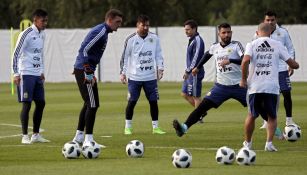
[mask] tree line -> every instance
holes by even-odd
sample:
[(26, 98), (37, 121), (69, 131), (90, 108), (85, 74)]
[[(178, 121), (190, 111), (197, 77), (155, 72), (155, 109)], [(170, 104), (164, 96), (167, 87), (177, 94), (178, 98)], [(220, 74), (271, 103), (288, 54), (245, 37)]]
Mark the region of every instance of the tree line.
[(31, 18), (31, 14), (37, 8), (42, 8), (48, 11), (49, 22), (48, 25), (49, 28), (88, 28), (104, 21), (104, 15), (107, 10), (111, 8), (116, 8), (122, 11), (124, 15), (123, 27), (131, 27), (135, 26), (136, 18), (139, 14), (147, 14), (151, 19), (151, 26), (182, 26), (185, 20), (190, 19), (194, 19), (202, 26), (216, 25), (222, 22), (227, 22), (233, 25), (254, 25), (259, 23), (263, 18), (264, 11), (272, 10), (277, 13), (280, 24), (307, 24), (307, 0), (0, 0), (0, 28), (5, 29), (12, 27), (18, 28), (20, 21), (25, 18)]

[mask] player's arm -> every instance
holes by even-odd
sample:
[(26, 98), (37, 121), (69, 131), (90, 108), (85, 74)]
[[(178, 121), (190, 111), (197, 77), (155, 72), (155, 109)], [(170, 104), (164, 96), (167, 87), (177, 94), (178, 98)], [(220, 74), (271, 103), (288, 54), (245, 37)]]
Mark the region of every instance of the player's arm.
[[(285, 45), (287, 49), (289, 54), (290, 54), (291, 58), (295, 60), (295, 51), (292, 41), (288, 32), (286, 32), (286, 36), (285, 38), (286, 42), (285, 40)], [(289, 66), (288, 71), (290, 76), (293, 75), (294, 72), (292, 68), (290, 67)]]
[(196, 37), (195, 40), (195, 52), (192, 60), (190, 66), (189, 65), (185, 71), (186, 74), (190, 74), (192, 71), (198, 64), (201, 59), (201, 52), (204, 52), (204, 44), (202, 43), (201, 42), (199, 37)]
[(123, 84), (125, 84), (127, 81), (126, 72), (127, 74), (128, 62), (128, 58), (130, 50), (129, 38), (131, 37), (128, 37), (125, 42), (124, 47), (124, 48), (120, 62), (120, 79)]
[(156, 64), (157, 68), (157, 76), (158, 80), (162, 79), (164, 70), (164, 60), (162, 55), (162, 51), (159, 38), (157, 36), (156, 49), (156, 59), (155, 57), (156, 61), (157, 65)]
[(206, 62), (212, 57), (212, 54), (209, 53), (209, 51), (206, 51), (203, 56), (200, 60), (196, 67), (192, 70), (192, 74), (195, 76), (198, 72), (200, 68), (201, 69)]
[(43, 40), (42, 49), (41, 58), (42, 56), (41, 60), (40, 71), (41, 75), (41, 79), (44, 81), (45, 80), (44, 71), (44, 49), (45, 37), (45, 33), (43, 33)]
[(279, 59), (283, 59), (289, 66), (292, 69), (297, 69), (299, 68), (299, 64), (293, 59), (292, 59), (287, 50), (287, 49), (280, 44), (279, 47)]
[(242, 73), (242, 78), (240, 82), (240, 87), (242, 87), (247, 88), (247, 84), (248, 70), (249, 64), (251, 57), (250, 55), (244, 55), (241, 65)]

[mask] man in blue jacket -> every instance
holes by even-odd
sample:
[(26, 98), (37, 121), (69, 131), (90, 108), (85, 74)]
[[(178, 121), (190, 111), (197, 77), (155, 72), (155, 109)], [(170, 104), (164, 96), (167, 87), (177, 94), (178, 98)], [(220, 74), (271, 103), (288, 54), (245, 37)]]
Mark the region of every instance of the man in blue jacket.
[(93, 138), (93, 131), (96, 114), (97, 110), (99, 106), (99, 97), (96, 79), (94, 74), (96, 67), (99, 63), (102, 56), (106, 47), (108, 39), (108, 34), (116, 30), (121, 26), (123, 15), (119, 10), (115, 9), (111, 9), (106, 13), (105, 18), (105, 22), (94, 27), (90, 31), (87, 35), (82, 43), (77, 57), (74, 66), (74, 72), (75, 76), (84, 104), (79, 115), (79, 120), (77, 130), (75, 136), (73, 140), (74, 141), (80, 144), (85, 144), (88, 142), (95, 142)]

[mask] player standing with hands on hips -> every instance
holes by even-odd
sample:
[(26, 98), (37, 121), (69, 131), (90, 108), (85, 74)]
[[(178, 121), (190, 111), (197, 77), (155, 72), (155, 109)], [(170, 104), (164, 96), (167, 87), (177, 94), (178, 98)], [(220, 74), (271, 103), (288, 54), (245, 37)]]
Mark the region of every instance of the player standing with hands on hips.
[(79, 115), (79, 119), (76, 133), (73, 141), (84, 145), (88, 142), (94, 142), (93, 135), (93, 131), (96, 115), (97, 110), (99, 106), (99, 97), (97, 83), (94, 73), (97, 65), (98, 65), (106, 47), (108, 39), (108, 34), (118, 30), (117, 29), (121, 26), (123, 16), (121, 12), (115, 9), (111, 9), (106, 13), (105, 18), (105, 22), (94, 27), (90, 31), (85, 38), (81, 45), (74, 67), (74, 72), (75, 76), (79, 89), (81, 95), (84, 103)]
[[(18, 95), (18, 99), (22, 104), (22, 110), (20, 116), (22, 127), (22, 132), (23, 134), (21, 144), (29, 144), (37, 142), (51, 142), (41, 136), (39, 132), (40, 126), (45, 105), (44, 82), (45, 78), (44, 73), (44, 61), (43, 52), (44, 48), (45, 34), (44, 29), (46, 28), (48, 21), (48, 13), (44, 10), (38, 9), (33, 12), (33, 25), (24, 30), (19, 36), (17, 41), (16, 46), (13, 57), (13, 62), (14, 82), (17, 86)], [(31, 140), (28, 135), (28, 130), (29, 112), (31, 108), (31, 104), (34, 99), (35, 105), (35, 109), (33, 115), (33, 132)]]
[(241, 65), (242, 71), (242, 79), (239, 86), (248, 88), (247, 100), (249, 108), (248, 115), (245, 121), (245, 140), (243, 143), (244, 147), (252, 148), (252, 136), (255, 125), (255, 120), (260, 114), (263, 119), (267, 121), (267, 137), (264, 151), (277, 151), (272, 142), (273, 140), (274, 132), (277, 126), (277, 112), (279, 97), (279, 76), (278, 71), (280, 59), (284, 61), (293, 69), (298, 69), (299, 65), (296, 61), (292, 59), (287, 50), (280, 42), (269, 38), (272, 28), (271, 24), (261, 23), (258, 27), (257, 34), (259, 38), (247, 44), (243, 60)]
[(124, 134), (129, 135), (133, 133), (132, 126), (132, 120), (135, 106), (139, 98), (142, 87), (149, 102), (151, 116), (152, 120), (153, 134), (165, 134), (165, 132), (159, 127), (158, 122), (158, 114), (159, 114), (157, 102), (159, 98), (158, 92), (157, 79), (159, 80), (162, 78), (164, 69), (162, 53), (159, 39), (157, 35), (153, 33), (149, 32), (150, 21), (148, 16), (144, 15), (139, 15), (137, 21), (137, 31), (129, 36), (126, 40), (123, 53), (121, 60), (120, 65), (121, 70), (120, 75), (121, 82), (124, 84), (128, 83), (128, 103), (126, 109), (126, 114), (125, 127)]

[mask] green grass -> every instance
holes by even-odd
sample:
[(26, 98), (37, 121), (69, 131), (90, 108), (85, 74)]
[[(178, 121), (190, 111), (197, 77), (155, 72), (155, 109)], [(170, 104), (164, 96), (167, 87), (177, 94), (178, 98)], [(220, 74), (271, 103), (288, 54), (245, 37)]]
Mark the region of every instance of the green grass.
[[(176, 136), (171, 123), (174, 118), (184, 121), (193, 108), (180, 97), (181, 83), (159, 83), (160, 97), (159, 106), (160, 114), (159, 118), (161, 127), (167, 131), (167, 135), (152, 135), (148, 101), (142, 95), (136, 107), (133, 123), (134, 133), (130, 136), (124, 136), (124, 113), (126, 104), (127, 86), (115, 83), (99, 83), (101, 105), (98, 111), (94, 131), (96, 141), (107, 146), (98, 159), (88, 160), (81, 158), (74, 160), (66, 160), (61, 154), (61, 149), (64, 143), (72, 139), (74, 135), (82, 102), (76, 84), (70, 83), (53, 84), (47, 83), (46, 88), (46, 106), (42, 123), (43, 135), (53, 142), (45, 144), (20, 145), (21, 137), (0, 138), (0, 175), (7, 175), (39, 175), (44, 174), (49, 175), (72, 174), (76, 175), (87, 174), (144, 174), (148, 175), (173, 174), (215, 174), (276, 174), (280, 175), (287, 174), (303, 175), (307, 174), (306, 166), (307, 154), (307, 143), (304, 135), (307, 131), (307, 121), (306, 112), (307, 96), (306, 83), (293, 83), (293, 109), (294, 119), (302, 128), (303, 137), (297, 142), (292, 143), (285, 141), (274, 140), (274, 144), (280, 150), (275, 153), (264, 152), (265, 131), (258, 129), (261, 123), (261, 118), (257, 120), (253, 146), (257, 155), (255, 166), (240, 166), (236, 164), (226, 166), (218, 165), (215, 161), (216, 148), (226, 145), (238, 151), (243, 141), (243, 124), (248, 110), (242, 107), (239, 102), (232, 100), (227, 101), (218, 109), (212, 109), (206, 118), (204, 124), (196, 124), (190, 129), (188, 134), (180, 138)], [(19, 134), (21, 128), (1, 124), (20, 124), (19, 115), (22, 106), (16, 102), (16, 96), (10, 95), (9, 84), (0, 84), (0, 137)], [(171, 162), (171, 154), (178, 148), (187, 148), (193, 155), (192, 167), (188, 169), (180, 169), (174, 168)], [(140, 139), (145, 145), (145, 157), (137, 159), (133, 159), (126, 156), (125, 149), (126, 144), (132, 139)], [(278, 121), (280, 127), (284, 128), (285, 114), (282, 101), (281, 100)], [(213, 83), (204, 83), (203, 96), (211, 87)], [(32, 117), (30, 117), (30, 126), (32, 126)], [(100, 136), (112, 136), (110, 139)]]

